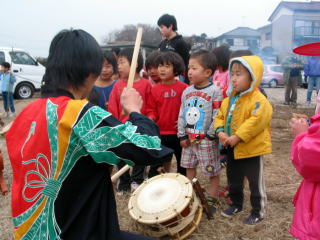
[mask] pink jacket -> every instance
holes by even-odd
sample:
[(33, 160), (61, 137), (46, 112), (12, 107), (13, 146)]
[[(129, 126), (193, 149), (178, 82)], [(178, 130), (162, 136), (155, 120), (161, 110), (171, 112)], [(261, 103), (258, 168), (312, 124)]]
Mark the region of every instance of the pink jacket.
[(316, 105), (315, 114), (318, 114), (320, 111), (320, 92), (319, 90), (316, 101)]
[(303, 180), (298, 189), (293, 201), (295, 209), (292, 223), (290, 231), (293, 236), (301, 240), (320, 240), (320, 113), (311, 118), (312, 124), (307, 131), (296, 136), (292, 145), (291, 158), (294, 166), (298, 172), (303, 178)]

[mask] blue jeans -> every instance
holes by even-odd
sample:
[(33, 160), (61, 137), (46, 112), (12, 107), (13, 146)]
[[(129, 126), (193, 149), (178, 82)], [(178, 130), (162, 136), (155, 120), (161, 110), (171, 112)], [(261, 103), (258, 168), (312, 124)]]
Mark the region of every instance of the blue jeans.
[(313, 88), (316, 87), (316, 94), (318, 94), (320, 87), (320, 76), (309, 76), (308, 79), (308, 83), (307, 100), (309, 102), (311, 102), (312, 92), (313, 92)]
[[(8, 92), (2, 92), (3, 105), (6, 112), (9, 112), (9, 108), (10, 105), (10, 109), (13, 114), (15, 111), (13, 100), (13, 93), (11, 92), (10, 91), (8, 95)], [(9, 105), (8, 107), (8, 103)]]

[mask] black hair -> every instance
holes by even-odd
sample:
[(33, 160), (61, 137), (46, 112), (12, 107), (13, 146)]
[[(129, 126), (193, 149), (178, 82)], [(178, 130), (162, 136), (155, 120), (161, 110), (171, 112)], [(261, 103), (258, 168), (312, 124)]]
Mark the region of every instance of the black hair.
[(145, 63), (145, 67), (147, 71), (150, 67), (154, 66), (152, 67), (156, 67), (156, 59), (160, 54), (160, 52), (156, 50), (156, 51), (151, 52), (146, 59)]
[(99, 106), (99, 94), (98, 90), (94, 87), (93, 87), (90, 92), (87, 98), (89, 102), (95, 105)]
[(217, 61), (217, 65), (222, 67), (223, 72), (224, 71), (228, 70), (229, 63), (231, 51), (229, 50), (229, 46), (226, 44), (224, 44), (220, 46), (212, 50), (214, 51), (211, 51), (215, 54)]
[[(134, 49), (132, 48), (126, 48), (122, 49), (119, 53), (118, 57), (123, 57), (127, 58), (128, 61), (130, 65), (131, 65), (133, 54)], [(136, 74), (137, 72), (138, 74), (141, 70), (143, 66), (143, 60), (142, 56), (139, 51), (137, 62)]]
[(116, 58), (118, 56), (121, 49), (118, 47), (113, 47), (111, 51), (116, 55)]
[(9, 68), (11, 67), (10, 63), (6, 62), (2, 62), (1, 65), (2, 66), (5, 68), (11, 69)]
[(215, 54), (208, 52), (210, 51), (204, 50), (200, 50), (196, 52), (195, 51), (192, 55), (191, 53), (190, 59), (195, 58), (199, 60), (199, 63), (203, 68), (212, 70), (211, 76), (212, 75), (213, 75), (216, 69), (217, 65), (217, 60)]
[(82, 30), (61, 30), (53, 39), (50, 46), (46, 69), (41, 89), (42, 93), (47, 92), (54, 92), (60, 89), (65, 89), (70, 87), (77, 89), (84, 85), (86, 78), (91, 74), (98, 77), (101, 72), (103, 61), (103, 56), (101, 48), (95, 39), (88, 33)]
[(103, 54), (104, 59), (109, 63), (111, 64), (113, 68), (113, 72), (115, 73), (119, 72), (118, 71), (117, 61), (115, 55), (111, 52), (109, 51), (105, 51)]
[(160, 52), (159, 56), (157, 57), (155, 61), (156, 67), (158, 67), (161, 63), (161, 65), (166, 64), (172, 64), (173, 66), (173, 72), (175, 76), (177, 76), (184, 73), (185, 71), (185, 65), (183, 60), (181, 56), (178, 54), (174, 52), (170, 51), (165, 51), (167, 52)]
[(175, 17), (173, 15), (165, 14), (163, 15), (159, 18), (157, 24), (159, 25), (157, 26), (163, 25), (167, 27), (170, 27), (168, 26), (172, 25), (172, 29), (173, 31), (177, 31), (178, 30), (177, 26), (177, 22)]
[(233, 58), (245, 56), (251, 56), (254, 54), (249, 50), (235, 50), (237, 51), (233, 51), (230, 56), (230, 58)]

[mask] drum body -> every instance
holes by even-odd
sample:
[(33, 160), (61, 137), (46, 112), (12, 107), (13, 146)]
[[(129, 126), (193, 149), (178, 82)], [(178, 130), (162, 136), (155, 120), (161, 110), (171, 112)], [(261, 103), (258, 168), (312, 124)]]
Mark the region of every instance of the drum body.
[(130, 216), (134, 219), (137, 230), (148, 236), (155, 237), (164, 237), (168, 239), (183, 239), (192, 233), (197, 227), (200, 221), (202, 214), (202, 207), (192, 188), (192, 184), (189, 179), (182, 175), (177, 173), (166, 173), (154, 177), (141, 184), (132, 195), (129, 201), (128, 207)]

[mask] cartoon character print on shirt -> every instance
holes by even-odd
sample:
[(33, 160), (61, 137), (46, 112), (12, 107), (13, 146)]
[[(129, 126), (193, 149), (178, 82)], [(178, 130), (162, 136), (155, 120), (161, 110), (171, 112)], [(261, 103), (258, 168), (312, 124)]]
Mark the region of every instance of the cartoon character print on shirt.
[(195, 140), (199, 140), (201, 139), (200, 134), (197, 134), (197, 132), (200, 133), (200, 130), (203, 130), (203, 123), (205, 114), (204, 111), (204, 101), (198, 98), (191, 98), (186, 101), (185, 108), (185, 114), (186, 128), (193, 129), (195, 134), (192, 134), (190, 137)]

